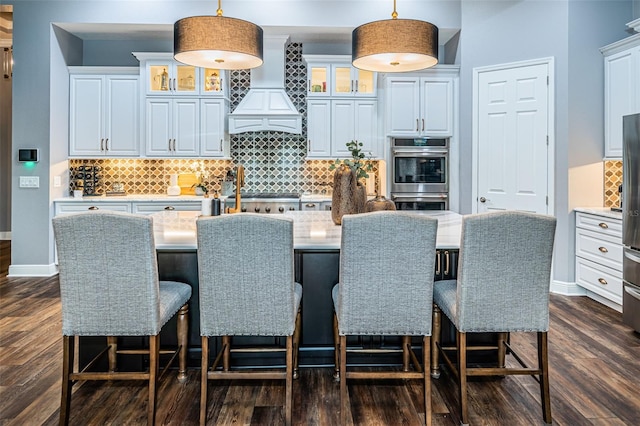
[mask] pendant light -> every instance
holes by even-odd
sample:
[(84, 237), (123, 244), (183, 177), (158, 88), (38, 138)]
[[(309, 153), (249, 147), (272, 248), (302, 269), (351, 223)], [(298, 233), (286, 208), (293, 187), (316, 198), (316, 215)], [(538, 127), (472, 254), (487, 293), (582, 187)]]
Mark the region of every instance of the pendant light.
[(263, 31), (261, 27), (247, 21), (222, 16), (221, 0), (218, 0), (218, 7), (216, 16), (201, 16), (189, 17), (178, 20), (174, 25), (174, 58), (178, 61), (185, 64), (200, 67), (223, 69), (248, 69), (260, 66), (263, 62)]
[(438, 27), (426, 21), (403, 19), (397, 19), (396, 0), (394, 0), (394, 7), (391, 19), (371, 22), (360, 26), (353, 30), (352, 37), (352, 62), (353, 66), (360, 69), (378, 72), (402, 72), (413, 71), (432, 67), (438, 63)]

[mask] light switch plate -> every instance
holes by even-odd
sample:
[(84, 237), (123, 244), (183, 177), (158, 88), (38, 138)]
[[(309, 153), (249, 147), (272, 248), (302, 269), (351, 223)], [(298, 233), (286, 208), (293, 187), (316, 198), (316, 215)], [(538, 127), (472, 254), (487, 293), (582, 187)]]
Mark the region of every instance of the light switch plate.
[(39, 177), (37, 176), (20, 176), (20, 179), (19, 184), (20, 188), (39, 188)]

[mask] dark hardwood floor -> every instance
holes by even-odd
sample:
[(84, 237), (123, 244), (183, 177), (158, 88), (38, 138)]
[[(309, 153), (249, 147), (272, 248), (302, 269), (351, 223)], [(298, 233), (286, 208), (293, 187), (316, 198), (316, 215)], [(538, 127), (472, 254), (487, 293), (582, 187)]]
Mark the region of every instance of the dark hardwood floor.
[[(620, 314), (585, 297), (568, 297), (552, 295), (551, 302), (550, 354), (552, 411), (555, 425), (640, 425), (640, 337), (622, 324)], [(57, 425), (59, 410), (61, 365), (61, 319), (57, 278), (7, 278), (4, 274), (0, 276), (0, 425)], [(469, 387), (470, 419), (472, 425), (543, 425), (537, 383), (530, 377), (511, 376), (503, 379), (471, 382)], [(146, 425), (146, 388), (142, 383), (88, 382), (74, 388), (71, 416), (71, 425)], [(209, 385), (209, 424), (275, 425), (283, 423), (281, 406), (284, 400), (284, 387), (280, 382), (259, 381), (248, 384)], [(414, 425), (424, 421), (420, 385), (415, 381), (385, 383), (367, 381), (349, 385), (351, 414), (356, 425)], [(301, 369), (301, 378), (294, 383), (294, 423), (298, 425), (335, 425), (339, 418), (339, 388), (332, 380), (330, 368)], [(160, 384), (158, 394), (158, 424), (175, 425), (194, 425), (198, 423), (199, 395), (199, 370), (190, 370), (188, 383), (178, 384), (174, 374), (167, 375)], [(433, 425), (459, 425), (457, 413), (457, 388), (445, 370), (439, 380), (433, 380)], [(512, 343), (524, 346), (524, 356), (529, 362), (534, 359), (533, 335), (512, 334)]]

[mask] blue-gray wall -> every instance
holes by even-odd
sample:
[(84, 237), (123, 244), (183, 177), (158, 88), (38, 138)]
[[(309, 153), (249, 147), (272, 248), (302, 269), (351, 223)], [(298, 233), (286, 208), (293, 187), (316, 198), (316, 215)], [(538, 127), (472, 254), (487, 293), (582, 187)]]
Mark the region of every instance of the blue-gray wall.
[[(561, 281), (573, 281), (573, 229), (569, 201), (571, 192), (585, 189), (572, 186), (568, 178), (570, 168), (583, 163), (601, 161), (603, 132), (603, 64), (598, 48), (627, 36), (625, 24), (638, 16), (638, 0), (442, 0), (438, 1), (409, 0), (398, 3), (399, 16), (428, 20), (443, 28), (461, 28), (458, 49), (450, 55), (461, 67), (460, 90), (460, 168), (462, 212), (471, 212), (471, 109), (473, 68), (545, 57), (554, 57), (556, 82), (555, 105), (555, 208), (559, 221), (554, 277)], [(189, 1), (48, 1), (4, 0), (14, 4), (14, 31), (15, 65), (13, 93), (13, 152), (22, 147), (40, 147), (42, 160), (34, 170), (13, 163), (12, 265), (50, 265), (53, 261), (53, 241), (49, 222), (53, 199), (63, 195), (64, 186), (54, 189), (49, 183), (50, 177), (58, 173), (67, 146), (66, 113), (68, 100), (66, 96), (65, 61), (93, 64), (134, 65), (130, 57), (113, 42), (95, 41), (82, 43), (72, 37), (55, 35), (50, 23), (86, 22), (103, 23), (171, 23), (184, 16), (214, 13), (215, 5), (211, 0)], [(224, 15), (250, 20), (260, 25), (337, 26), (354, 27), (362, 23), (390, 17), (390, 2), (352, 1), (280, 1), (236, 0), (225, 4)], [(18, 175), (40, 175), (41, 189), (17, 189)], [(127, 50), (134, 46), (123, 42)]]

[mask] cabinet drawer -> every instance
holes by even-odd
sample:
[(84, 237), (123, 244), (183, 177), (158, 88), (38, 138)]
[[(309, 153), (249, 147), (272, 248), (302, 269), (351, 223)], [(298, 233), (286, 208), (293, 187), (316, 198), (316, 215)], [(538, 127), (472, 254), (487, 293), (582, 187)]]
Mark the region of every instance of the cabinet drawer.
[(576, 238), (576, 255), (620, 271), (622, 270), (622, 257), (623, 253), (621, 239), (616, 237), (606, 235), (582, 229), (577, 229)]
[(576, 212), (576, 225), (578, 228), (590, 230), (595, 232), (599, 232), (603, 234), (618, 237), (621, 241), (622, 233), (622, 221), (619, 219), (605, 217)]
[(139, 214), (151, 214), (157, 212), (166, 210), (185, 211), (200, 211), (202, 207), (202, 204), (200, 200), (192, 202), (181, 202), (143, 203), (133, 203), (133, 212)]
[(622, 304), (622, 275), (621, 271), (615, 270), (590, 261), (586, 259), (576, 258), (576, 283), (582, 287), (610, 300), (618, 304)]
[(92, 203), (89, 200), (77, 203), (56, 203), (55, 208), (55, 215), (74, 213), (84, 212), (92, 210), (104, 210), (108, 211), (131, 212), (131, 208), (130, 203), (106, 203), (102, 202)]

